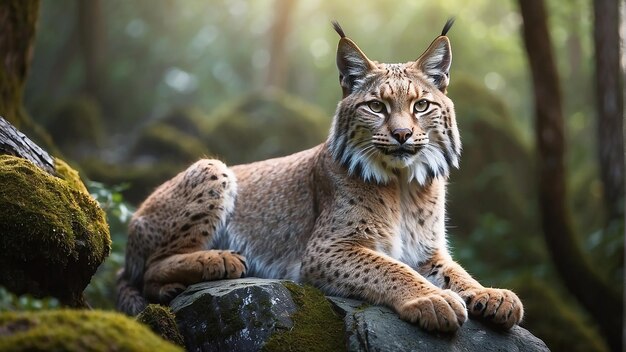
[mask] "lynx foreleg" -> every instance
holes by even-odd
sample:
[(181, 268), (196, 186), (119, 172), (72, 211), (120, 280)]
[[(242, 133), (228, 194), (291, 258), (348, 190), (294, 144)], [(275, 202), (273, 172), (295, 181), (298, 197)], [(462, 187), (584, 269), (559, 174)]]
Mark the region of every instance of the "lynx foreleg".
[(447, 331), (455, 331), (467, 320), (467, 312), (463, 300), (454, 292), (437, 288), (408, 266), (387, 256), (365, 247), (353, 244), (342, 244), (336, 243), (327, 245), (313, 243), (307, 251), (307, 257), (303, 263), (302, 274), (309, 281), (331, 294), (337, 294), (345, 296), (355, 296), (373, 303), (382, 303), (395, 309), (402, 319), (418, 324), (426, 330)]
[(418, 271), (425, 277), (443, 289), (449, 289), (459, 294), (465, 301), (471, 315), (481, 317), (491, 321), (509, 330), (514, 325), (520, 323), (523, 318), (524, 312), (522, 303), (515, 293), (509, 290), (493, 288), (485, 288), (461, 267), (458, 263), (454, 262), (448, 253), (440, 250), (433, 255), (430, 260), (420, 265)]

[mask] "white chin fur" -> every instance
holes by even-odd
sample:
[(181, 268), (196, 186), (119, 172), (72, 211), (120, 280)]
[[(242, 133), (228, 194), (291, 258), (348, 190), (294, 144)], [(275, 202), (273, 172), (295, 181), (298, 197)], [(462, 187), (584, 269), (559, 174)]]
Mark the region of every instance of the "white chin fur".
[[(348, 162), (347, 166), (350, 174), (355, 174), (360, 171), (360, 175), (365, 181), (385, 184), (395, 177), (393, 170), (407, 170), (408, 182), (416, 181), (421, 185), (426, 185), (432, 178), (447, 177), (449, 173), (449, 167), (443, 154), (439, 149), (430, 145), (427, 145), (415, 155), (404, 158), (389, 156), (379, 153), (370, 154), (357, 152), (353, 153), (347, 152), (345, 156), (351, 155), (351, 158), (346, 157), (342, 162)], [(383, 161), (388, 165), (385, 169), (382, 165)]]

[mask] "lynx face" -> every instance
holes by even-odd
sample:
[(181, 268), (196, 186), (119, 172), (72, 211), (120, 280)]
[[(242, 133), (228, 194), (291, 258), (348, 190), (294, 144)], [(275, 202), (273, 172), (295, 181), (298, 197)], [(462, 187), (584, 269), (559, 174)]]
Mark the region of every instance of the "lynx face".
[(335, 27), (342, 37), (339, 43), (337, 58), (343, 97), (338, 107), (329, 138), (333, 157), (348, 168), (350, 173), (361, 177), (367, 181), (385, 183), (404, 174), (408, 182), (415, 180), (423, 185), (437, 177), (447, 177), (450, 167), (458, 167), (461, 147), (452, 101), (445, 94), (449, 79), (449, 70), (451, 62), (451, 50), (448, 38), (441, 34), (416, 61), (402, 64), (386, 64), (369, 60), (356, 44), (344, 35), (340, 27)]

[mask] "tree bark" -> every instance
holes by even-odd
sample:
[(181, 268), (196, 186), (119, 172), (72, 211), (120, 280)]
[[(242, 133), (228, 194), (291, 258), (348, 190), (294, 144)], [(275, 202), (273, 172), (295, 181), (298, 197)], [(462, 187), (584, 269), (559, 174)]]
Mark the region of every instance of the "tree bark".
[(102, 83), (102, 64), (104, 49), (104, 39), (102, 15), (101, 4), (100, 0), (78, 0), (78, 21), (79, 39), (84, 66), (84, 89), (86, 93), (95, 99), (101, 101), (101, 96), (100, 86)]
[(535, 107), (535, 135), (538, 153), (539, 187), (539, 204), (545, 240), (553, 262), (565, 285), (569, 290), (589, 312), (600, 327), (611, 349), (615, 351), (621, 350), (621, 329), (622, 301), (618, 294), (609, 288), (597, 275), (589, 264), (578, 242), (566, 204), (567, 196), (566, 188), (564, 126), (559, 79), (553, 56), (543, 0), (518, 0), (523, 20), (523, 36), (532, 75)]
[(4, 116), (11, 123), (19, 128), (24, 124), (28, 124), (28, 118), (23, 108), (23, 90), (33, 53), (33, 47), (36, 29), (36, 25), (40, 4), (40, 0), (6, 0), (0, 2), (0, 115)]
[(285, 89), (288, 69), (287, 64), (287, 57), (285, 51), (285, 43), (288, 35), (290, 24), (289, 20), (296, 1), (294, 0), (275, 0), (275, 16), (271, 32), (270, 57), (266, 86), (268, 86)]
[(595, 77), (596, 95), (598, 150), (600, 173), (603, 184), (605, 204), (609, 220), (622, 218), (624, 211), (624, 159), (623, 122), (622, 78), (620, 64), (619, 1), (613, 0), (593, 0), (594, 14)]
[(45, 151), (28, 138), (28, 137), (19, 131), (7, 121), (0, 116), (0, 155), (3, 154), (19, 157), (26, 159), (45, 171), (56, 176), (54, 159)]

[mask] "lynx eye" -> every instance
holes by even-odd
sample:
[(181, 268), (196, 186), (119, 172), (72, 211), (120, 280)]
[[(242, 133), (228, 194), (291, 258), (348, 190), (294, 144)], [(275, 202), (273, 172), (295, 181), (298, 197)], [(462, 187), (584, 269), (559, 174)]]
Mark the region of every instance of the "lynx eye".
[(368, 103), (368, 108), (375, 113), (380, 113), (385, 111), (385, 106), (382, 102), (377, 100), (373, 100)]
[(428, 108), (430, 104), (429, 100), (421, 99), (414, 104), (414, 109), (416, 113), (420, 113), (426, 111)]

